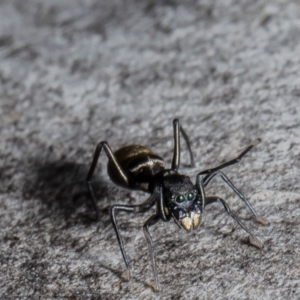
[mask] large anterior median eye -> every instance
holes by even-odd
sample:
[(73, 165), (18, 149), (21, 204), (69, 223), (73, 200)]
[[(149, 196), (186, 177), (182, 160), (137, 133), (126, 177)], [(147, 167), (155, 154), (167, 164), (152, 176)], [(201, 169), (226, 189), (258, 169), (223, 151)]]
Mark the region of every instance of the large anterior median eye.
[(195, 195), (193, 192), (189, 192), (187, 195), (187, 199), (190, 201), (194, 199)]
[(181, 203), (185, 201), (185, 199), (184, 195), (178, 195), (176, 198), (176, 202)]

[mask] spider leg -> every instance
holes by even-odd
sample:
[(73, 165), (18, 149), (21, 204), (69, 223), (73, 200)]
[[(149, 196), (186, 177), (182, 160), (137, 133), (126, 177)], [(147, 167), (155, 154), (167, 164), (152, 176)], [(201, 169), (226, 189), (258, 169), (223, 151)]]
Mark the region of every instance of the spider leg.
[(152, 237), (151, 236), (149, 232), (149, 227), (155, 224), (160, 220), (160, 216), (157, 214), (153, 215), (145, 222), (145, 223), (143, 227), (144, 234), (146, 238), (148, 245), (149, 250), (151, 259), (151, 262), (153, 270), (155, 282), (155, 286), (154, 289), (155, 291), (159, 291), (159, 287), (158, 276), (157, 272), (155, 255)]
[(252, 245), (260, 249), (263, 248), (263, 245), (241, 221), (231, 210), (226, 202), (222, 199), (218, 197), (207, 197), (206, 200), (205, 204), (206, 206), (214, 202), (220, 201), (223, 204), (224, 208), (229, 215), (247, 232), (250, 236), (249, 240)]
[(174, 134), (174, 147), (172, 163), (172, 170), (178, 171), (180, 164), (180, 133), (181, 133), (186, 143), (190, 157), (190, 163), (191, 167), (194, 167), (195, 165), (192, 151), (191, 150), (190, 142), (188, 136), (180, 124), (179, 120), (174, 118), (173, 122)]
[(115, 205), (111, 207), (111, 211), (110, 212), (111, 218), (113, 225), (115, 231), (122, 255), (127, 268), (126, 273), (126, 281), (130, 281), (130, 269), (131, 269), (129, 261), (126, 254), (124, 246), (123, 241), (120, 234), (119, 228), (116, 221), (116, 213), (119, 211), (131, 212), (136, 213), (143, 213), (151, 209), (151, 208), (155, 203), (157, 199), (157, 195), (158, 194), (154, 193), (142, 204), (138, 205)]
[(267, 225), (268, 223), (268, 221), (258, 215), (256, 211), (240, 190), (235, 187), (235, 186), (224, 173), (220, 171), (215, 171), (217, 172), (212, 173), (207, 176), (204, 177), (203, 182), (205, 188), (211, 180), (213, 178), (217, 175), (221, 175), (220, 176), (225, 183), (231, 188), (246, 205), (250, 210), (255, 217), (257, 221), (258, 222), (263, 225)]
[(95, 170), (100, 155), (103, 147), (110, 163), (114, 166), (114, 167), (116, 171), (120, 177), (124, 181), (125, 185), (128, 185), (128, 181), (129, 181), (127, 177), (120, 166), (113, 153), (110, 147), (106, 141), (101, 141), (97, 146), (95, 150), (92, 162), (86, 179), (88, 187), (89, 192), (90, 192), (92, 204), (96, 213), (97, 220), (99, 216), (99, 211), (96, 202), (96, 197), (95, 197), (91, 183), (91, 180)]
[(159, 196), (157, 204), (157, 212), (160, 217), (161, 220), (165, 222), (169, 222), (171, 218), (171, 214), (167, 212), (166, 211), (166, 207), (164, 199), (163, 187), (161, 185), (159, 188)]
[(198, 175), (196, 178), (196, 185), (198, 189), (199, 194), (202, 202), (202, 213), (204, 210), (206, 201), (206, 197), (204, 187), (203, 179), (203, 175)]
[[(261, 141), (260, 139), (256, 139), (240, 153), (237, 157), (214, 168), (208, 169), (205, 170), (198, 174), (207, 174), (207, 177), (210, 176), (208, 175), (217, 171), (227, 167), (231, 165), (235, 164), (241, 161), (242, 158), (254, 147)], [(204, 178), (204, 183), (206, 180), (206, 178)]]

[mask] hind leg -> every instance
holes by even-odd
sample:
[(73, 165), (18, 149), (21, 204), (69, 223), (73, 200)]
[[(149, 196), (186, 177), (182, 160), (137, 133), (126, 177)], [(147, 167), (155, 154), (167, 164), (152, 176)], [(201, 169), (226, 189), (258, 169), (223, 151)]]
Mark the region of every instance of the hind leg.
[(127, 186), (129, 181), (127, 177), (120, 166), (112, 151), (110, 147), (106, 141), (101, 141), (97, 146), (95, 150), (92, 162), (87, 176), (86, 180), (91, 197), (92, 204), (96, 213), (97, 220), (99, 216), (99, 211), (96, 203), (96, 199), (94, 193), (91, 183), (92, 178), (100, 156), (102, 150), (103, 148), (109, 161), (114, 168), (118, 175), (124, 183), (125, 186)]

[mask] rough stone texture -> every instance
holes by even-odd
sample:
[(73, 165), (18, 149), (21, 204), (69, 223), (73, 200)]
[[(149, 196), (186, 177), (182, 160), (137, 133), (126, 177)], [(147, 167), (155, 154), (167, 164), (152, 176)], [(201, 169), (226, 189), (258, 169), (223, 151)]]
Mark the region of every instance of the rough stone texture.
[[(270, 3), (259, 1), (183, 1), (169, 0), (159, 1), (109, 0), (0, 0), (0, 245), (0, 299), (295, 299), (300, 299), (300, 235), (299, 231), (300, 203), (300, 132), (299, 128), (300, 66), (300, 7), (297, 1), (274, 0)], [(141, 203), (148, 195), (118, 188), (110, 182), (106, 173), (106, 157), (102, 155), (94, 182), (101, 215), (100, 222), (95, 222), (84, 181), (96, 143), (107, 139), (114, 150), (125, 144), (142, 143), (150, 146), (170, 163), (172, 156), (172, 119), (178, 116), (191, 138), (197, 168), (188, 169), (185, 147), (182, 156), (182, 172), (194, 177), (198, 171), (230, 159), (252, 140), (260, 136), (262, 142), (237, 165), (227, 169), (226, 173), (271, 224), (268, 228), (255, 223), (241, 201), (218, 179), (213, 181), (206, 193), (222, 196), (265, 245), (262, 251), (249, 245), (246, 233), (227, 216), (221, 205), (215, 204), (207, 208), (202, 227), (188, 236), (173, 223), (161, 223), (151, 229), (155, 244), (161, 292), (153, 293), (153, 276), (146, 242), (141, 229), (144, 222), (154, 211), (137, 216), (120, 213), (118, 218), (127, 251), (133, 266), (131, 282), (127, 283), (120, 280), (125, 267), (108, 214), (110, 205), (120, 203)]]

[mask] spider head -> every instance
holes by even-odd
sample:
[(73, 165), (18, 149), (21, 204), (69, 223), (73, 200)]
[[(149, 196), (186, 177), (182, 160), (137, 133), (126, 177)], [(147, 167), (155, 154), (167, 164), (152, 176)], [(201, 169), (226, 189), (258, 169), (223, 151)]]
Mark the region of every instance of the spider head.
[(176, 173), (168, 175), (164, 177), (164, 194), (165, 204), (169, 212), (173, 217), (176, 223), (182, 228), (189, 232), (193, 229), (197, 229), (201, 222), (202, 210), (202, 201), (195, 185), (191, 182), (190, 177)]

